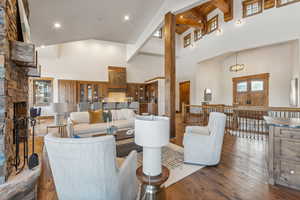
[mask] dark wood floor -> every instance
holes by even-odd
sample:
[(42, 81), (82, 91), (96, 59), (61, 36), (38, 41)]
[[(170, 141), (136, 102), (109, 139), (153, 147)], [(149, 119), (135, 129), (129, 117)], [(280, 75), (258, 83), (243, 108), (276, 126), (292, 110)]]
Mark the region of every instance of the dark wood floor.
[[(300, 191), (293, 190), (277, 186), (271, 186), (267, 184), (267, 164), (266, 160), (267, 146), (267, 142), (240, 138), (226, 134), (224, 141), (221, 163), (216, 167), (206, 167), (196, 172), (166, 189), (167, 199), (170, 200), (300, 200)], [(182, 141), (185, 125), (182, 123), (180, 115), (177, 115), (176, 131), (177, 137), (174, 142), (179, 145), (182, 145)], [(44, 188), (39, 194), (39, 200), (56, 200), (53, 189), (49, 189), (49, 182), (46, 184), (48, 188)], [(48, 180), (39, 180), (42, 182), (48, 182)], [(40, 152), (42, 148), (38, 148)], [(39, 147), (42, 145), (38, 143)]]
[[(266, 157), (267, 149), (267, 141), (252, 140), (244, 138), (240, 138), (226, 134), (224, 141), (221, 163), (216, 167), (206, 167), (196, 172), (166, 189), (167, 193), (167, 199), (174, 200), (300, 200), (300, 191), (293, 190), (278, 186), (272, 186), (267, 183), (267, 161)], [(182, 124), (179, 114), (177, 117), (177, 136), (176, 143), (181, 145), (184, 131), (184, 124)]]

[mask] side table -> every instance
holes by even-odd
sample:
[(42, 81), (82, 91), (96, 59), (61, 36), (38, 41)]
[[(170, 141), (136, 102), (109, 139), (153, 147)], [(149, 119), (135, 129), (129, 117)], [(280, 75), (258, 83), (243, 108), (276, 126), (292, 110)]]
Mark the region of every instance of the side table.
[(52, 128), (56, 128), (58, 129), (58, 133), (62, 136), (60, 137), (66, 137), (66, 126), (68, 125), (64, 124), (60, 124), (56, 125), (57, 124), (50, 124), (52, 125), (47, 125), (47, 133), (48, 135), (48, 130)]
[(165, 200), (166, 198), (165, 192), (165, 188), (160, 186), (169, 178), (169, 170), (167, 167), (163, 166), (162, 167), (162, 174), (158, 176), (149, 176), (144, 174), (143, 171), (142, 166), (136, 170), (136, 173), (138, 180), (142, 183), (140, 196), (139, 200)]

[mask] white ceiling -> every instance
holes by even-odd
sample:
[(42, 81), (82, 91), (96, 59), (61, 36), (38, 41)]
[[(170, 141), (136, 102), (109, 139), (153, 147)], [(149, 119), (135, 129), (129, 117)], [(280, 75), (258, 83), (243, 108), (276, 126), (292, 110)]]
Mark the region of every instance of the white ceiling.
[[(45, 45), (62, 43), (63, 42), (74, 41), (88, 39), (95, 39), (118, 42), (125, 43), (133, 43), (149, 22), (163, 2), (165, 0), (81, 0), (30, 0), (30, 20), (32, 40), (38, 45), (44, 44)], [(61, 29), (57, 30), (53, 28), (53, 23), (58, 22), (62, 25)], [(124, 15), (128, 15), (130, 15), (131, 20), (126, 22), (124, 20)]]

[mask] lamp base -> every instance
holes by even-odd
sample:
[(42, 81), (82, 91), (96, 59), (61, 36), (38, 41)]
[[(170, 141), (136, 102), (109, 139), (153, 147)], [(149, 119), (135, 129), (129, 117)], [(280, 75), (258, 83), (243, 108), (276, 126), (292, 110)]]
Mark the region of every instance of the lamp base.
[(158, 176), (149, 176), (144, 174), (143, 171), (142, 166), (136, 170), (137, 177), (142, 184), (141, 188), (141, 192), (139, 198), (139, 200), (166, 200), (164, 187), (161, 187), (161, 186), (169, 177), (169, 169), (164, 166), (162, 166), (162, 173)]

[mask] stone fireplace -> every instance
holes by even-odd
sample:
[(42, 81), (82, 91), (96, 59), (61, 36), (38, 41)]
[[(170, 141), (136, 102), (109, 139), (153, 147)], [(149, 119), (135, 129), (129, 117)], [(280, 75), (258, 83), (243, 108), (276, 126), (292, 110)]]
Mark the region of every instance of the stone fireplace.
[[(9, 176), (14, 174), (14, 166), (16, 149), (14, 143), (14, 118), (17, 116), (23, 115), (27, 113), (28, 97), (28, 86), (27, 69), (26, 67), (22, 67), (13, 62), (10, 57), (10, 41), (20, 41), (22, 36), (21, 35), (20, 24), (17, 9), (17, 0), (1, 0), (0, 3), (0, 72), (0, 184), (4, 183), (8, 178)], [(5, 128), (1, 132), (1, 127)], [(14, 112), (18, 110), (18, 114)]]

